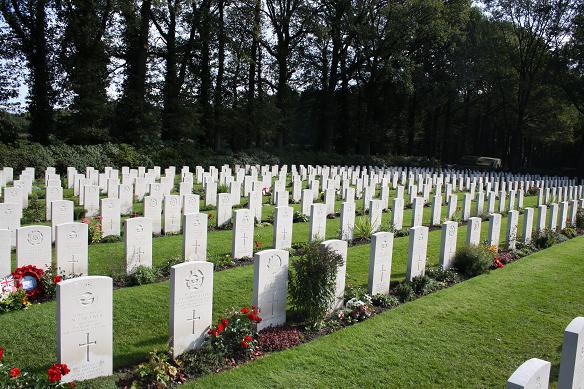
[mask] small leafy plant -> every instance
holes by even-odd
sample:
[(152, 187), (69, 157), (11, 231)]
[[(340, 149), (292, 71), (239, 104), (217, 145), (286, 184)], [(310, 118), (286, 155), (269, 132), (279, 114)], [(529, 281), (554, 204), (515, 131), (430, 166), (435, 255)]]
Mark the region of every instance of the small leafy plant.
[(314, 327), (318, 326), (325, 318), (335, 297), (336, 276), (338, 267), (343, 264), (343, 259), (341, 255), (327, 248), (321, 248), (318, 243), (311, 243), (304, 246), (303, 252), (299, 258), (292, 262), (289, 277), (289, 293), (291, 302), (294, 308), (305, 320), (308, 325)]
[(463, 275), (470, 278), (484, 273), (488, 271), (493, 263), (495, 258), (494, 252), (487, 247), (482, 245), (477, 246), (466, 246), (459, 249), (456, 252), (453, 263), (455, 268)]
[(207, 340), (211, 346), (213, 350), (234, 364), (248, 360), (253, 356), (258, 355), (258, 346), (257, 333), (254, 326), (262, 320), (256, 307), (252, 306), (251, 308), (245, 307), (238, 311), (233, 310), (224, 317), (220, 319), (217, 325), (212, 327), (208, 332), (209, 336)]

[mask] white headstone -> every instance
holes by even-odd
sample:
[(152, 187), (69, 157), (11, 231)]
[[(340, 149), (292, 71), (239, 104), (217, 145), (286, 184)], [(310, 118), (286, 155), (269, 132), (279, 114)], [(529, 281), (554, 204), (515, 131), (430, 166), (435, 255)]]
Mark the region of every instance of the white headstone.
[(0, 229), (0, 279), (10, 275), (11, 271), (11, 232), (7, 229)]
[(472, 217), (468, 219), (467, 230), (467, 245), (472, 246), (476, 246), (480, 245), (480, 239), (482, 219), (479, 217)]
[(121, 228), (120, 226), (121, 222), (120, 201), (119, 199), (104, 198), (100, 200), (100, 211), (102, 219), (101, 221), (102, 229), (102, 237), (113, 236), (120, 236), (121, 232)]
[(454, 221), (448, 221), (443, 224), (442, 223), (441, 236), (440, 265), (441, 265), (443, 269), (447, 269), (451, 267), (455, 257), (456, 251), (458, 228), (458, 223)]
[(11, 246), (16, 247), (16, 230), (20, 227), (21, 223), (22, 210), (20, 204), (16, 203), (0, 203), (0, 229), (8, 229), (11, 234)]
[(144, 217), (150, 219), (152, 224), (152, 233), (160, 236), (162, 229), (161, 215), (162, 213), (162, 199), (155, 196), (144, 196)]
[(353, 239), (353, 232), (355, 224), (355, 208), (356, 206), (354, 201), (347, 201), (342, 203), (341, 208), (341, 215), (340, 220), (341, 228), (340, 239), (349, 241)]
[(77, 223), (76, 222), (61, 224), (56, 227), (56, 245), (57, 269), (59, 273), (78, 275), (88, 275), (88, 225), (83, 223)]
[(584, 317), (577, 317), (570, 322), (565, 331), (560, 363), (560, 368), (558, 385), (558, 389), (579, 389), (583, 387), (584, 383)]
[(413, 199), (412, 208), (412, 227), (421, 226), (423, 222), (424, 201), (423, 197), (416, 197)]
[(502, 218), (501, 214), (494, 213), (489, 216), (489, 227), (488, 231), (487, 244), (498, 248), (500, 239), (501, 218)]
[(381, 200), (377, 199), (372, 199), (374, 200), (370, 200), (369, 217), (372, 232), (376, 232), (380, 229), (382, 221), (382, 217), (383, 205)]
[(507, 248), (513, 250), (515, 249), (516, 245), (518, 228), (519, 212), (515, 210), (511, 210), (508, 212), (507, 229), (507, 235), (506, 239), (507, 243)]
[(170, 335), (172, 352), (175, 357), (189, 350), (196, 349), (200, 347), (205, 339), (212, 320), (213, 290), (213, 263), (207, 262), (185, 262), (171, 267), (170, 284)]
[(183, 257), (185, 261), (207, 261), (207, 237), (208, 215), (203, 213), (184, 214), (183, 221)]
[(291, 249), (292, 244), (293, 215), (294, 211), (292, 207), (286, 206), (279, 206), (275, 208), (274, 226), (273, 245), (274, 249), (284, 249), (282, 250)]
[(52, 265), (52, 244), (51, 235), (52, 237), (51, 227), (47, 226), (38, 226), (33, 226), (21, 227), (17, 229), (16, 234), (17, 243), (16, 248), (17, 267), (28, 265), (34, 265), (43, 270), (45, 270)]
[(164, 195), (164, 234), (175, 234), (180, 232), (181, 228), (181, 212), (180, 195)]
[(397, 197), (393, 199), (392, 212), (392, 225), (394, 229), (398, 231), (403, 228), (403, 219), (404, 205), (404, 201), (403, 197)]
[(406, 280), (412, 281), (414, 277), (424, 275), (425, 271), (427, 251), (428, 231), (428, 227), (422, 226), (411, 227), (409, 231), (409, 241), (408, 260)]
[(391, 270), (392, 263), (393, 245), (394, 234), (389, 232), (378, 232), (373, 234), (372, 235), (368, 279), (368, 291), (371, 296), (378, 294), (389, 294)]
[(252, 304), (260, 309), (262, 321), (256, 325), (258, 331), (264, 328), (283, 325), (286, 321), (286, 311), (288, 280), (288, 268), (289, 254), (287, 250), (272, 249), (260, 251), (254, 255), (254, 278)]
[(343, 260), (342, 264), (337, 269), (335, 292), (335, 297), (331, 305), (331, 311), (338, 309), (342, 307), (344, 303), (345, 281), (347, 256), (348, 244), (346, 241), (338, 240), (326, 240), (321, 243), (321, 247), (332, 251), (342, 256)]
[(529, 207), (524, 209), (524, 218), (523, 231), (522, 238), (523, 236), (523, 241), (525, 244), (529, 244), (531, 242), (532, 238), (532, 234), (534, 214), (534, 209)]
[(326, 204), (319, 203), (315, 203), (311, 206), (310, 229), (310, 241), (322, 240), (326, 238)]
[(125, 247), (126, 269), (127, 273), (129, 274), (134, 272), (138, 266), (152, 267), (152, 223), (151, 219), (143, 217), (126, 219), (125, 224)]
[(537, 358), (532, 358), (521, 365), (512, 375), (507, 382), (506, 389), (547, 389), (549, 386), (549, 378), (551, 366), (551, 363)]
[(233, 259), (239, 259), (253, 256), (254, 232), (254, 217), (250, 210), (246, 209), (239, 209), (234, 212), (233, 221), (232, 256)]
[(219, 193), (217, 196), (217, 226), (221, 227), (230, 222), (231, 222), (232, 212), (232, 196), (228, 193)]
[(63, 188), (59, 186), (53, 187), (47, 187), (45, 195), (45, 207), (46, 219), (47, 221), (51, 220), (51, 201), (63, 200)]
[(111, 278), (102, 276), (85, 276), (62, 281), (57, 284), (57, 360), (61, 363), (67, 364), (71, 372), (63, 377), (64, 382), (85, 380), (98, 377), (113, 375), (113, 320), (112, 297), (113, 284)]
[(69, 200), (56, 200), (51, 203), (51, 214), (52, 216), (51, 220), (53, 241), (56, 233), (56, 226), (65, 223), (70, 223), (74, 221), (74, 202)]

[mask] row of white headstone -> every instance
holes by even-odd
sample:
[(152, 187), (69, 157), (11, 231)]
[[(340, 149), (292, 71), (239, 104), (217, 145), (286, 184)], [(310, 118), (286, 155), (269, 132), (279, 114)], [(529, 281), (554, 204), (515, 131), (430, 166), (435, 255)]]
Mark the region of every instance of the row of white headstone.
[[(571, 321), (565, 330), (560, 362), (559, 378), (557, 388), (560, 389), (581, 389), (584, 385), (584, 317), (577, 317)], [(507, 389), (548, 389), (551, 370), (551, 363), (542, 359), (532, 358), (523, 363), (512, 375), (507, 382)]]
[[(88, 226), (83, 223), (67, 222), (53, 226), (55, 234), (49, 226), (29, 226), (16, 228), (16, 249), (17, 267), (30, 264), (43, 268), (52, 266), (52, 241), (54, 236), (56, 250), (57, 270), (66, 274), (88, 274)], [(144, 216), (125, 220), (125, 245), (126, 271), (131, 274), (138, 266), (152, 267), (152, 244), (153, 220)], [(190, 213), (182, 216), (183, 221), (177, 227), (183, 229), (183, 257), (186, 261), (207, 260), (207, 233), (208, 215), (204, 213)], [(234, 210), (231, 253), (233, 260), (253, 256), (255, 217), (249, 209)], [(546, 225), (547, 205), (539, 205), (535, 229), (536, 234), (546, 229), (552, 230), (563, 229), (569, 225), (575, 226), (577, 210), (584, 207), (584, 201), (575, 201), (550, 205), (550, 216)], [(288, 206), (275, 207), (273, 247), (277, 249), (290, 249), (292, 245), (293, 219), (293, 208)], [(325, 204), (316, 203), (311, 205), (309, 241), (325, 240), (326, 236), (327, 213)], [(340, 240), (352, 240), (355, 224), (355, 202), (342, 202)], [(0, 275), (10, 274), (10, 230), (0, 230)], [(519, 211), (512, 210), (508, 212), (506, 240), (508, 249), (514, 249), (517, 241), (519, 226)], [(502, 214), (490, 213), (487, 244), (499, 247)], [(522, 231), (523, 243), (531, 243), (534, 231), (534, 208), (524, 208), (524, 220)], [(481, 217), (469, 217), (468, 221), (467, 244), (480, 244)], [(373, 232), (378, 232), (381, 226), (382, 210), (378, 200), (370, 200), (369, 216)], [(414, 203), (411, 231), (421, 231), (423, 208), (421, 200)], [(444, 234), (455, 236), (459, 224), (450, 220), (442, 224), (443, 245), (449, 244)], [(403, 220), (403, 208), (394, 207), (393, 219)], [(102, 222), (111, 220), (104, 212)], [(452, 246), (451, 250), (456, 250), (455, 240)], [(119, 213), (116, 224), (119, 231)], [(394, 204), (400, 201), (396, 198)]]

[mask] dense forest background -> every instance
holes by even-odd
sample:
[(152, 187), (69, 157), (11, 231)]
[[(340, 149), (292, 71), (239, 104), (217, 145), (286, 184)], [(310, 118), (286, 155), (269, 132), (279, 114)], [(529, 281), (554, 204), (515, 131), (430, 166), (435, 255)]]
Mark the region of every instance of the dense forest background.
[[(459, 0), (0, 0), (0, 106), (0, 141), (7, 144), (24, 140), (54, 147), (60, 144), (91, 145), (109, 142), (194, 153), (200, 150), (216, 153), (232, 153), (244, 150), (264, 150), (270, 152), (310, 151), (346, 155), (404, 155), (429, 157), (449, 164), (468, 154), (502, 157), (506, 168), (584, 168), (584, 7), (581, 0), (490, 0), (479, 3)], [(26, 88), (26, 104), (9, 105)]]

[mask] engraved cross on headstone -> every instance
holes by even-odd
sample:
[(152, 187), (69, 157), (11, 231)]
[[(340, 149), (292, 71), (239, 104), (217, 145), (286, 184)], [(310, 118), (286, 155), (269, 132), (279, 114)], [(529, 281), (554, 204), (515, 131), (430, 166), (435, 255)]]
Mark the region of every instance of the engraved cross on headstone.
[(91, 341), (89, 340), (90, 336), (89, 332), (87, 332), (86, 335), (86, 342), (83, 344), (79, 344), (79, 347), (86, 347), (86, 361), (89, 362), (90, 360), (90, 346), (96, 345), (96, 341), (89, 342)]
[(243, 243), (244, 245), (246, 244), (247, 236), (245, 232), (244, 232), (242, 236)]
[(192, 334), (195, 334), (195, 321), (200, 319), (200, 316), (196, 316), (196, 311), (194, 308), (192, 312), (192, 317), (187, 319), (187, 321), (191, 321), (192, 323)]
[(76, 263), (79, 263), (79, 260), (76, 260), (76, 254), (72, 254), (71, 260), (68, 261), (68, 263), (71, 263), (71, 271), (74, 275), (75, 273), (75, 272), (74, 268)]
[(145, 254), (142, 247), (137, 247), (139, 248), (134, 247), (133, 256), (135, 259), (137, 256), (137, 260), (138, 264), (141, 264), (143, 254)]

